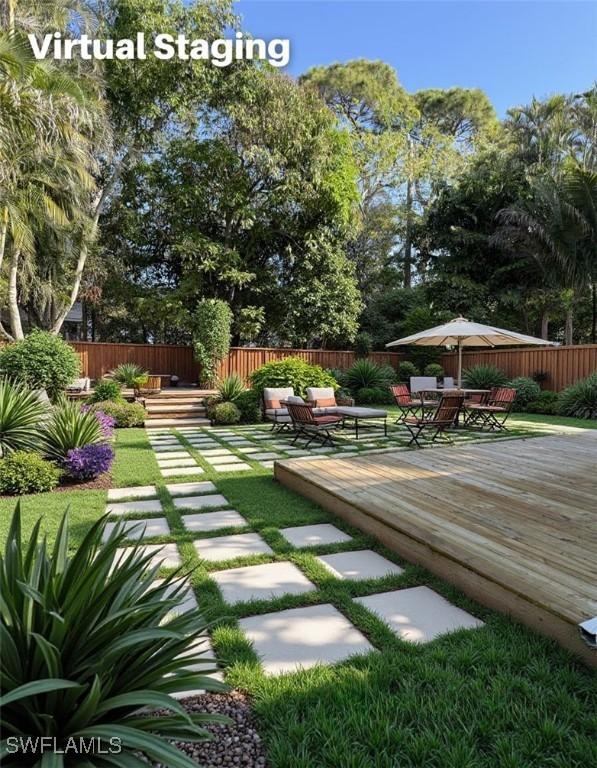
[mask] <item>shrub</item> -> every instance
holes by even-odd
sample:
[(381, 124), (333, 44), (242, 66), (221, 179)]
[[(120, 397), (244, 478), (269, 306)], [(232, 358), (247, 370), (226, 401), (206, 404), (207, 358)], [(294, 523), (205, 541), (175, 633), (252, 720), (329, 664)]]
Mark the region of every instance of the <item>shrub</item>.
[(508, 383), (508, 386), (516, 390), (516, 397), (514, 403), (514, 408), (518, 410), (524, 410), (528, 403), (538, 399), (541, 394), (541, 388), (534, 380), (528, 377), (517, 377)]
[(353, 365), (346, 373), (346, 384), (352, 392), (357, 392), (363, 388), (367, 389), (382, 388), (390, 384), (395, 371), (389, 366), (381, 366), (374, 362), (368, 359), (361, 359), (356, 361)]
[(98, 382), (97, 382), (87, 402), (94, 403), (104, 401), (118, 401), (123, 399), (122, 396), (121, 386), (118, 382), (108, 379), (104, 379)]
[(238, 398), (245, 390), (243, 380), (236, 374), (232, 374), (221, 381), (218, 386), (218, 392), (222, 401), (227, 402), (236, 402)]
[(597, 371), (585, 379), (577, 382), (561, 392), (558, 398), (557, 408), (557, 412), (561, 415), (587, 419), (597, 419)]
[(529, 413), (536, 413), (540, 414), (553, 415), (557, 413), (558, 395), (554, 391), (541, 391), (539, 398), (528, 403), (525, 408), (525, 411)]
[(549, 371), (538, 370), (533, 373), (531, 378), (539, 384), (544, 384), (549, 380), (550, 376)]
[(338, 384), (332, 375), (319, 366), (313, 365), (298, 357), (288, 357), (278, 361), (273, 361), (265, 364), (253, 372), (251, 376), (252, 385), (260, 397), (265, 387), (292, 387), (296, 395), (306, 398), (306, 387), (332, 387), (337, 388)]
[(463, 383), (465, 387), (476, 389), (490, 389), (494, 387), (500, 387), (506, 384), (507, 378), (504, 372), (498, 367), (491, 365), (477, 365), (463, 371)]
[(214, 394), (216, 395), (211, 395), (205, 398), (206, 415), (213, 423), (215, 419), (215, 410), (216, 406), (222, 402), (221, 398), (219, 394)]
[(78, 403), (66, 401), (55, 408), (51, 418), (45, 427), (42, 433), (43, 450), (46, 456), (60, 462), (65, 458), (70, 450), (103, 441), (102, 428), (93, 410), (82, 410)]
[(218, 299), (204, 299), (198, 303), (194, 318), (193, 341), (196, 359), (200, 366), (201, 382), (210, 385), (215, 381), (218, 363), (229, 353), (232, 317), (232, 313), (227, 303)]
[(367, 357), (372, 350), (373, 344), (372, 336), (366, 332), (361, 332), (355, 337), (354, 348), (357, 357)]
[(420, 375), (419, 369), (412, 362), (408, 361), (404, 361), (398, 364), (398, 378), (399, 382), (410, 384), (410, 378), (416, 376)]
[(386, 388), (375, 387), (373, 388), (362, 388), (357, 391), (355, 395), (355, 399), (358, 405), (381, 404), (388, 404), (394, 401), (391, 395), (390, 390)]
[(332, 368), (330, 369), (326, 369), (326, 372), (330, 374), (336, 381), (340, 388), (347, 388), (346, 371), (336, 368)]
[(124, 386), (131, 388), (135, 386), (135, 379), (142, 376), (146, 376), (148, 372), (146, 371), (137, 364), (132, 362), (126, 362), (117, 366), (111, 373), (113, 380)]
[(46, 331), (34, 330), (25, 339), (8, 345), (0, 351), (0, 375), (8, 377), (25, 385), (31, 389), (45, 389), (52, 400), (71, 383), (80, 373), (80, 359), (69, 344), (60, 337)]
[(424, 376), (433, 377), (443, 379), (444, 375), (444, 370), (442, 366), (436, 363), (431, 363), (426, 365), (424, 369)]
[(104, 443), (96, 443), (69, 450), (66, 457), (63, 462), (63, 467), (69, 476), (79, 480), (85, 480), (92, 479), (106, 472), (110, 469), (114, 456), (114, 452), (111, 446)]
[(116, 428), (127, 428), (143, 426), (146, 416), (146, 412), (143, 406), (139, 403), (130, 403), (123, 400), (118, 402), (112, 401), (98, 402), (92, 408), (97, 412), (101, 412), (114, 419)]
[(240, 422), (244, 424), (258, 423), (261, 419), (261, 412), (258, 393), (253, 390), (244, 390), (238, 397), (234, 403), (239, 410), (240, 414)]
[(3, 378), (0, 382), (0, 457), (5, 456), (13, 451), (34, 450), (39, 447), (40, 442), (39, 435), (40, 424), (47, 415), (48, 411), (46, 407), (38, 398), (35, 392), (28, 390), (24, 385), (11, 382)]
[[(77, 549), (70, 553), (68, 516), (64, 515), (52, 550), (39, 535), (40, 519), (27, 541), (22, 541), (20, 511), (17, 505), (8, 534), (4, 555), (0, 557), (0, 591), (3, 597), (3, 725), (7, 734), (26, 737), (54, 736), (61, 751), (70, 739), (101, 740), (103, 755), (97, 747), (91, 754), (74, 754), (70, 749), (67, 762), (57, 755), (36, 764), (92, 768), (115, 766), (167, 765), (171, 768), (190, 768), (196, 764), (178, 750), (173, 742), (206, 739), (205, 722), (230, 722), (217, 716), (187, 713), (171, 693), (190, 690), (226, 691), (228, 687), (206, 674), (214, 671), (212, 661), (203, 657), (207, 636), (205, 618), (196, 610), (177, 611), (188, 586), (175, 573), (156, 586), (156, 569), (150, 565), (151, 555), (139, 544), (127, 548), (128, 555), (119, 557), (118, 550), (126, 541), (122, 525), (118, 525), (103, 544), (106, 517), (96, 522)], [(6, 768), (24, 765), (23, 754), (2, 755)], [(110, 737), (120, 737), (122, 751), (105, 759)], [(168, 717), (158, 716), (152, 709), (168, 709)]]
[(0, 461), (0, 494), (18, 495), (50, 491), (57, 486), (61, 474), (59, 469), (52, 463), (44, 459), (36, 453), (21, 451), (16, 451)]
[(214, 420), (216, 424), (226, 425), (239, 423), (241, 415), (239, 408), (234, 403), (228, 402), (220, 402), (215, 406), (214, 413)]

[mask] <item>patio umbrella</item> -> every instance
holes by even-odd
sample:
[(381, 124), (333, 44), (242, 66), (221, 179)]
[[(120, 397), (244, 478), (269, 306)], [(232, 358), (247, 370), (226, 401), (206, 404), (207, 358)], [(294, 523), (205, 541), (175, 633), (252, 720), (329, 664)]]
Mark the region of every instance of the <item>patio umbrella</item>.
[(403, 345), (458, 346), (458, 387), (461, 388), (462, 366), (462, 346), (485, 346), (492, 347), (500, 345), (535, 345), (540, 346), (556, 344), (546, 340), (498, 328), (469, 321), (461, 316), (452, 321), (386, 344), (386, 348)]

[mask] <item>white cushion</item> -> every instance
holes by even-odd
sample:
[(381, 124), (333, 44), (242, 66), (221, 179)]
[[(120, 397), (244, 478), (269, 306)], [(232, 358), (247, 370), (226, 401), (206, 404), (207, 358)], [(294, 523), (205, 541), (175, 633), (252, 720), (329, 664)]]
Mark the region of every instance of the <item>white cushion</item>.
[(78, 378), (73, 380), (66, 389), (71, 389), (75, 390), (75, 389), (83, 391), (89, 391), (91, 383), (89, 377)]
[(417, 376), (419, 377), (410, 377), (410, 392), (415, 393), (419, 392), (423, 390), (433, 390), (437, 389), (437, 378), (435, 377)]
[(286, 402), (292, 403), (295, 404), (305, 404), (305, 401), (299, 396), (292, 395), (285, 398)]
[(313, 402), (317, 400), (335, 398), (335, 393), (333, 387), (308, 387), (306, 391), (308, 399)]
[(280, 400), (285, 400), (289, 397), (294, 395), (294, 391), (292, 387), (280, 388), (276, 388), (266, 387), (263, 392), (263, 396), (265, 401)]

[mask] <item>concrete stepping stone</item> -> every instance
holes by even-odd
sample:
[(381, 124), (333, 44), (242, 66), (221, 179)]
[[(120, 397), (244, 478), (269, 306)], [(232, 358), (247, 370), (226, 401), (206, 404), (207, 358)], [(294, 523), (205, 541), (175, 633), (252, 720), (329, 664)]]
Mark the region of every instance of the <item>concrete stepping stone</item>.
[(189, 458), (183, 458), (162, 460), (158, 458), (157, 462), (160, 468), (183, 467), (192, 466), (196, 465), (196, 460), (189, 456)]
[(251, 446), (253, 447), (244, 447), (239, 451), (243, 454), (247, 454), (248, 455), (253, 454), (260, 451), (260, 447)]
[(262, 461), (264, 462), (259, 462), (262, 467), (266, 469), (273, 469), (274, 467), (274, 461)]
[(301, 608), (292, 609), (240, 619), (239, 624), (241, 629), (252, 643), (255, 651), (260, 658), (266, 675), (273, 675), (311, 668), (319, 664), (332, 664), (343, 660), (355, 654), (363, 654), (375, 650), (363, 634), (353, 626), (331, 603)]
[(464, 628), (477, 628), (483, 626), (483, 622), (447, 601), (440, 595), (428, 587), (421, 586), (412, 588), (393, 591), (353, 599), (383, 619), (397, 635), (403, 639), (415, 643), (426, 643), (445, 633)]
[(342, 579), (358, 581), (383, 577), (391, 574), (398, 575), (404, 572), (402, 568), (372, 550), (359, 550), (315, 557), (336, 577)]
[(220, 464), (237, 463), (240, 461), (239, 457), (235, 455), (228, 451), (227, 454), (229, 455), (207, 455), (203, 454), (203, 456), (207, 462), (213, 465)]
[(223, 448), (215, 448), (213, 449), (209, 449), (201, 451), (202, 456), (209, 460), (208, 457), (220, 457), (233, 456), (234, 454), (229, 449)]
[(251, 456), (252, 460), (260, 461), (280, 459), (283, 457), (280, 454), (272, 452), (265, 452), (263, 453), (256, 453)]
[(126, 499), (141, 499), (156, 496), (157, 492), (155, 486), (151, 485), (146, 486), (141, 486), (109, 489), (107, 496), (108, 501), (116, 501)]
[(221, 529), (235, 527), (247, 526), (248, 522), (239, 513), (234, 510), (224, 510), (220, 511), (195, 514), (187, 514), (182, 516), (183, 524), (187, 530), (195, 532), (212, 532)]
[(229, 506), (228, 500), (222, 494), (209, 494), (199, 496), (181, 497), (175, 498), (173, 501), (174, 507), (178, 509), (202, 509), (225, 506)]
[(317, 524), (313, 525), (291, 527), (279, 530), (283, 537), (291, 544), (297, 548), (347, 542), (352, 540), (352, 537), (337, 528), (331, 524)]
[(212, 466), (214, 470), (220, 473), (226, 472), (243, 471), (247, 471), (252, 469), (248, 464), (240, 462), (242, 463), (220, 464)]
[(202, 474), (204, 473), (204, 470), (198, 466), (193, 467), (165, 468), (161, 469), (161, 473), (163, 477), (174, 477), (191, 475)]
[[(146, 554), (152, 556), (150, 562), (151, 568), (159, 564), (165, 568), (174, 568), (181, 565), (181, 559), (176, 544), (172, 543), (162, 544), (145, 545), (139, 548)], [(129, 547), (117, 548), (117, 560), (120, 555), (126, 555), (130, 549)]]
[(178, 450), (176, 451), (160, 452), (157, 458), (158, 463), (169, 460), (181, 459), (192, 458), (190, 454), (187, 450)]
[(120, 523), (108, 522), (106, 525), (103, 536), (103, 541), (107, 540), (115, 527), (119, 524), (124, 526), (128, 539), (138, 540), (142, 538), (148, 538), (158, 536), (166, 536), (170, 534), (167, 518), (162, 517), (136, 520), (125, 520)]
[(210, 481), (202, 481), (200, 482), (194, 482), (171, 484), (167, 484), (166, 487), (171, 496), (190, 495), (215, 492), (217, 487)]
[(182, 448), (181, 444), (177, 442), (177, 443), (160, 446), (154, 446), (152, 450), (156, 453), (162, 453), (171, 452), (178, 449)]
[(161, 502), (159, 499), (152, 499), (150, 500), (135, 500), (113, 503), (109, 503), (106, 508), (106, 511), (113, 515), (121, 515), (131, 513), (145, 512), (148, 513), (163, 512)]
[[(198, 609), (198, 606), (195, 594), (188, 580), (185, 580), (185, 589), (180, 593), (182, 597), (177, 609), (173, 609), (169, 615), (184, 613)], [(175, 590), (181, 586), (180, 581), (178, 579), (174, 582), (169, 584), (165, 590), (165, 597), (170, 598)], [(156, 587), (164, 583), (164, 579), (157, 579), (152, 583)]]
[(273, 554), (272, 548), (256, 533), (245, 533), (197, 540), (193, 542), (199, 557), (212, 562), (234, 559), (240, 557), (263, 554)]
[(216, 581), (226, 602), (230, 605), (251, 600), (266, 600), (285, 595), (296, 595), (311, 591), (316, 588), (300, 570), (297, 566), (290, 562), (277, 562), (260, 565), (235, 568), (219, 571), (211, 574), (212, 578)]

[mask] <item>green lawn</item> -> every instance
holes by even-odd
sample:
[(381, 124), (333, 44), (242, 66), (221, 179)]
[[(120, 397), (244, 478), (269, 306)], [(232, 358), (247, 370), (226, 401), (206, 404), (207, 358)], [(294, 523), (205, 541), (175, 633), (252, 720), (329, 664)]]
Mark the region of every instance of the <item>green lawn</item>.
[[(597, 677), (556, 644), (471, 601), (419, 567), (404, 562), (375, 541), (275, 482), (271, 473), (252, 461), (252, 472), (224, 475), (216, 473), (191, 449), (206, 471), (201, 479), (211, 479), (233, 507), (245, 517), (250, 528), (227, 529), (226, 533), (257, 530), (274, 551), (274, 556), (254, 556), (234, 561), (235, 565), (291, 559), (318, 588), (306, 594), (226, 607), (209, 573), (233, 563), (200, 563), (191, 542), (202, 535), (187, 532), (163, 481), (143, 430), (119, 431), (113, 483), (118, 486), (156, 484), (172, 532), (166, 539), (176, 541), (203, 610), (213, 622), (212, 637), (218, 659), (227, 661), (229, 683), (251, 692), (272, 768), (570, 768), (597, 764)], [(377, 651), (332, 667), (322, 667), (276, 678), (264, 677), (254, 652), (238, 628), (238, 618), (316, 603), (332, 603), (366, 635)], [(416, 647), (396, 638), (386, 625), (350, 598), (389, 589), (426, 584), (485, 622), (483, 629), (459, 632)], [(52, 533), (66, 503), (70, 504), (75, 542), (105, 508), (105, 492), (76, 492), (39, 495), (23, 499), (24, 525), (29, 527), (38, 514), (45, 514), (46, 530)], [(368, 582), (336, 581), (315, 559), (315, 554), (370, 547), (406, 568), (402, 574)], [(281, 527), (328, 521), (355, 537), (347, 544), (296, 550), (278, 533)], [(563, 421), (517, 415), (516, 420), (544, 430)], [(3, 499), (0, 503), (3, 536), (14, 501)]]

